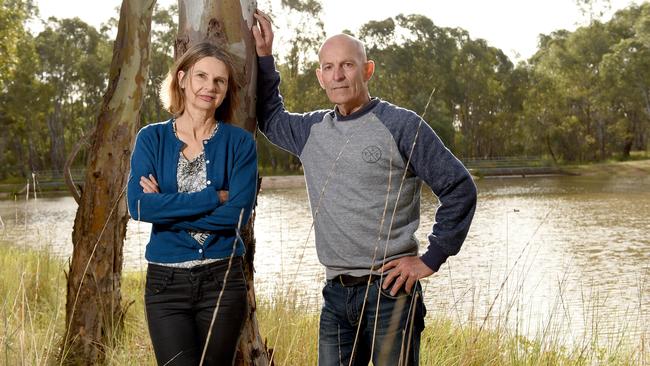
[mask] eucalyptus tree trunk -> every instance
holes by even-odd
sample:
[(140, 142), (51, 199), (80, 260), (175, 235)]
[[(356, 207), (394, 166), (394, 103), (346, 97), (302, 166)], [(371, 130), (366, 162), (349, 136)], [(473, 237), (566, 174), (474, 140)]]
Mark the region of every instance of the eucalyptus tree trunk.
[(205, 41), (225, 48), (234, 56), (237, 63), (238, 76), (242, 86), (239, 96), (240, 103), (235, 121), (227, 121), (254, 133), (256, 127), (256, 89), (257, 59), (254, 42), (251, 32), (251, 27), (254, 20), (253, 14), (256, 8), (256, 0), (179, 0), (179, 28), (174, 50), (176, 59), (181, 56), (192, 44)]
[[(257, 57), (251, 31), (254, 19), (253, 14), (256, 8), (256, 0), (179, 0), (179, 30), (175, 45), (175, 58), (179, 57), (194, 43), (205, 41), (218, 45), (228, 50), (235, 58), (237, 75), (242, 86), (239, 96), (240, 104), (234, 121), (227, 121), (254, 133), (256, 128), (256, 95)], [(255, 249), (253, 230), (254, 214), (241, 233), (246, 246), (245, 270), (248, 286), (249, 315), (246, 322), (237, 353), (236, 365), (269, 365), (269, 356), (259, 331), (256, 316), (256, 305), (253, 276), (253, 260)]]
[(109, 76), (109, 84), (98, 118), (89, 153), (90, 157), (86, 172), (84, 189), (74, 223), (73, 240), (74, 247), (67, 284), (66, 325), (61, 357), (65, 363), (94, 365), (102, 363), (105, 353), (105, 347), (111, 345), (123, 321), (125, 309), (122, 305), (121, 289), (121, 276), (123, 257), (123, 244), (126, 232), (126, 225), (129, 217), (125, 200), (125, 192), (130, 166), (130, 157), (135, 135), (139, 126), (139, 114), (145, 92), (150, 53), (149, 49), (152, 14), (155, 0), (122, 0), (117, 38), (114, 44), (113, 55)]

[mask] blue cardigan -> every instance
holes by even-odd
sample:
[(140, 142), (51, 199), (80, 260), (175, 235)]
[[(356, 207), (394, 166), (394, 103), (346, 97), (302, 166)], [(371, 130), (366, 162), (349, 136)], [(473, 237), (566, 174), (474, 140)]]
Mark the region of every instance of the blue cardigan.
[[(257, 160), (255, 143), (251, 134), (238, 127), (221, 123), (217, 132), (210, 140), (204, 140), (207, 174), (207, 187), (199, 192), (188, 193), (178, 192), (177, 179), (177, 167), (181, 148), (185, 145), (175, 136), (171, 120), (148, 125), (139, 130), (131, 160), (131, 173), (129, 179), (127, 196), (129, 212), (134, 219), (152, 223), (153, 225), (145, 256), (149, 262), (172, 263), (209, 258), (226, 258), (230, 256), (236, 240), (235, 255), (244, 255), (244, 246), (236, 231), (243, 209), (242, 226), (246, 223), (251, 213), (255, 199), (257, 179)], [(145, 194), (139, 183), (141, 176), (153, 175), (158, 180), (160, 193)], [(189, 234), (188, 230), (211, 232), (203, 247)], [(216, 192), (220, 190), (229, 190), (229, 199), (221, 205)]]

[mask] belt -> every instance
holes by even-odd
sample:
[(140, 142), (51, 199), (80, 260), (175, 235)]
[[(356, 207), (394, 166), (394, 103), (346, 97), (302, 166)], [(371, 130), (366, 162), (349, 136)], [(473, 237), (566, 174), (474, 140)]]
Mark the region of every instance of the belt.
[(380, 276), (371, 274), (372, 275), (367, 275), (359, 277), (350, 276), (350, 275), (341, 274), (335, 277), (331, 281), (334, 283), (338, 283), (345, 287), (351, 287), (365, 285), (368, 283), (380, 278)]

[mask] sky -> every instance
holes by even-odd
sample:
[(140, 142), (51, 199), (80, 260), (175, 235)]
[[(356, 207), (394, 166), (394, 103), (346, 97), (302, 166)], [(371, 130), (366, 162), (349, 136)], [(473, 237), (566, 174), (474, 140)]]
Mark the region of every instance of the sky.
[[(500, 48), (513, 60), (524, 60), (533, 55), (537, 48), (539, 34), (546, 34), (559, 29), (573, 30), (578, 26), (588, 23), (588, 16), (583, 15), (574, 0), (439, 0), (321, 0), (323, 7), (323, 19), (327, 35), (337, 34), (346, 28), (356, 33), (360, 26), (371, 20), (381, 20), (401, 14), (422, 14), (433, 20), (437, 26), (450, 27), (460, 27), (468, 31), (472, 38), (483, 38), (492, 46)], [(120, 6), (122, 0), (103, 0), (99, 1), (79, 0), (37, 0), (42, 19), (51, 16), (62, 18), (77, 16), (91, 25), (98, 26), (116, 14), (116, 8)], [(615, 11), (635, 3), (630, 0), (611, 0), (611, 10), (607, 12), (603, 19), (608, 20)], [(282, 16), (278, 0), (258, 0), (259, 8), (264, 10), (270, 5), (275, 15)], [(166, 7), (177, 0), (158, 0), (158, 4)], [(275, 24), (284, 24), (276, 20)]]

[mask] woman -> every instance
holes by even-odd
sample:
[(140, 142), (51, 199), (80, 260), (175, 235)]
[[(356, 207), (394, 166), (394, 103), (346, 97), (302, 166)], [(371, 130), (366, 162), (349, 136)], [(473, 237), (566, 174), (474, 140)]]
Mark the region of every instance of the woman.
[(131, 171), (128, 187), (129, 212), (134, 219), (153, 223), (153, 227), (145, 256), (148, 262), (145, 296), (147, 321), (157, 361), (162, 365), (199, 365), (208, 338), (203, 365), (232, 364), (247, 309), (246, 284), (242, 268), (243, 243), (237, 231), (249, 218), (256, 194), (257, 168), (255, 144), (251, 134), (237, 127), (225, 123), (233, 118), (237, 102), (238, 88), (230, 56), (218, 47), (207, 43), (201, 43), (192, 47), (174, 64), (161, 88), (161, 98), (165, 107), (174, 117), (168, 121), (145, 126), (138, 134), (131, 160)]

